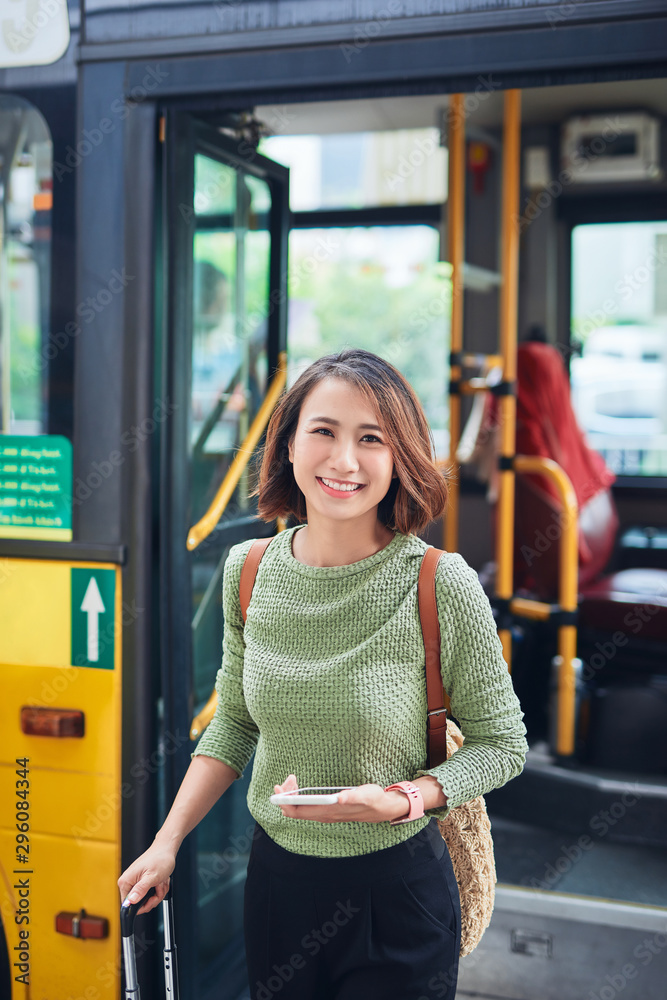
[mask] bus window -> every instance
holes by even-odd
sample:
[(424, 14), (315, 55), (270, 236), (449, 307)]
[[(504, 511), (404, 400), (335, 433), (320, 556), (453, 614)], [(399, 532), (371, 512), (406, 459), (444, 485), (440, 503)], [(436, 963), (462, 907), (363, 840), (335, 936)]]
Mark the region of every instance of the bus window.
[(48, 398), (47, 387), (48, 365), (57, 346), (49, 341), (51, 232), (52, 178), (52, 144), (49, 130), (41, 114), (26, 101), (15, 96), (0, 96), (0, 197), (2, 208), (0, 220), (0, 431), (5, 434), (30, 435), (46, 433), (48, 429), (47, 412)]
[[(260, 149), (290, 168), (290, 204), (292, 215), (289, 249), (288, 385), (293, 383), (301, 369), (319, 356), (351, 346), (366, 348), (394, 364), (414, 385), (429, 419), (438, 458), (449, 455), (448, 402), (442, 391), (448, 380), (449, 320), (452, 293), (447, 268), (440, 263), (440, 214), (447, 197), (447, 153), (437, 128), (400, 128), (346, 133), (275, 135), (263, 140)], [(259, 107), (256, 113), (268, 122), (276, 121), (276, 109)], [(281, 108), (279, 120), (298, 124), (298, 115)], [(422, 224), (425, 206), (432, 211), (433, 224)], [(336, 226), (336, 212), (345, 213), (345, 226)], [(308, 215), (308, 227), (300, 214)]]
[(572, 359), (571, 368), (573, 403), (581, 424), (593, 448), (600, 452), (617, 475), (667, 476), (667, 221), (581, 225), (574, 228), (572, 239), (572, 335), (581, 346), (581, 356)]
[[(191, 422), (190, 435), (193, 472), (192, 523), (206, 512), (263, 399), (267, 376), (267, 300), (269, 285), (270, 241), (268, 221), (272, 195), (266, 182), (198, 153), (195, 159), (195, 208), (198, 223), (194, 239), (194, 275)], [(247, 473), (236, 492), (231, 509), (249, 507)]]
[[(415, 128), (386, 131), (339, 133), (319, 135), (275, 135), (262, 140), (259, 150), (290, 168), (290, 208), (294, 212), (328, 209), (353, 209), (405, 205), (441, 204), (446, 200), (447, 178), (447, 150), (441, 146), (439, 129), (433, 128)], [(271, 124), (276, 122), (276, 114), (269, 109), (258, 108), (257, 115)], [(285, 118), (284, 108), (280, 117)]]
[(304, 366), (322, 355), (350, 346), (361, 347), (380, 355), (397, 367), (415, 387), (429, 420), (438, 457), (448, 455), (448, 404), (442, 388), (447, 384), (447, 357), (449, 338), (450, 282), (438, 264), (439, 234), (434, 227), (414, 225), (292, 230), (290, 236), (289, 297), (289, 327), (290, 359), (288, 377), (290, 385)]

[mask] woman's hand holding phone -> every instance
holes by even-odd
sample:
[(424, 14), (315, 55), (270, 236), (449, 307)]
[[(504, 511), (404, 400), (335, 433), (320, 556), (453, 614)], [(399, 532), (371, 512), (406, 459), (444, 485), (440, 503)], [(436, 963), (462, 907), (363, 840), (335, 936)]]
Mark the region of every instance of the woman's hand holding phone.
[[(369, 822), (385, 822), (407, 815), (410, 806), (406, 796), (403, 792), (395, 790), (387, 792), (380, 786), (375, 784), (364, 784), (338, 792), (338, 801), (333, 804), (300, 804), (297, 797), (294, 804), (282, 804), (278, 807), (286, 817), (334, 823), (354, 821)], [(294, 791), (299, 788), (296, 776), (291, 773), (282, 785), (274, 785), (275, 793)]]

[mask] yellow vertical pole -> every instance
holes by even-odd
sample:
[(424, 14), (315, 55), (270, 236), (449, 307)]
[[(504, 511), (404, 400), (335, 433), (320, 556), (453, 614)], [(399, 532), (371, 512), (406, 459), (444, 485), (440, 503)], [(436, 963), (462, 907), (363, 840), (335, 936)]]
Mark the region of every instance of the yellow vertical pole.
[[(452, 267), (452, 297), (450, 351), (461, 351), (463, 340), (463, 268), (465, 244), (465, 123), (463, 94), (453, 94), (450, 99), (448, 138), (448, 187), (447, 198), (448, 238), (448, 259)], [(456, 456), (461, 430), (461, 398), (459, 394), (449, 393), (449, 469), (451, 473), (449, 503), (444, 521), (443, 546), (448, 551), (458, 551), (459, 500), (458, 471)], [(450, 379), (459, 380), (463, 371), (459, 365), (450, 366)]]
[[(558, 630), (559, 673), (558, 678), (557, 754), (564, 757), (573, 755), (575, 750), (576, 706), (576, 681), (574, 665), (577, 649), (577, 629), (575, 625), (561, 625)], [(564, 487), (562, 505), (565, 516), (559, 555), (559, 604), (563, 611), (576, 612), (578, 605), (578, 504), (572, 485), (567, 492)]]
[[(521, 91), (513, 89), (505, 91), (502, 161), (502, 194), (501, 243), (502, 247), (500, 305), (500, 347), (503, 363), (505, 383), (515, 383), (517, 366), (518, 280), (519, 233), (516, 221), (519, 211), (521, 102)], [(496, 538), (496, 594), (498, 598), (510, 600), (513, 590), (513, 572), (515, 477), (514, 468), (500, 470), (499, 479), (498, 519)], [(506, 393), (500, 397), (500, 439), (502, 456), (514, 456), (516, 443), (516, 396), (512, 393)], [(506, 662), (511, 670), (511, 631), (507, 628), (500, 628), (499, 633)]]

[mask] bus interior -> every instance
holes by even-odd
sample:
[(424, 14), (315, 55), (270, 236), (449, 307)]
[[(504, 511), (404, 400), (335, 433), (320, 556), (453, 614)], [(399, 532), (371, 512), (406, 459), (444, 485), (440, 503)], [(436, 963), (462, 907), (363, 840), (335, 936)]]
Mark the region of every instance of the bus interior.
[[(512, 616), (512, 675), (524, 709), (531, 749), (523, 776), (486, 796), (496, 847), (498, 889), (495, 916), (479, 950), (461, 965), (461, 989), (470, 997), (585, 997), (600, 981), (600, 969), (590, 962), (591, 939), (612, 964), (631, 932), (643, 957), (649, 930), (661, 948), (667, 869), (665, 852), (667, 680), (665, 674), (667, 567), (664, 485), (667, 468), (667, 228), (664, 169), (660, 162), (631, 166), (639, 147), (629, 131), (662, 123), (667, 103), (663, 79), (527, 89), (521, 92), (521, 203), (519, 215), (518, 348), (517, 454), (545, 456), (563, 467), (576, 490), (577, 612), (558, 606), (563, 516), (556, 489), (536, 473), (516, 476), (514, 535), (514, 593), (553, 611)], [(457, 455), (457, 547), (479, 573), (500, 620), (505, 620), (495, 590), (498, 482), (498, 395), (488, 391), (463, 397), (459, 444), (450, 453), (449, 415), (442, 389), (450, 377), (452, 274), (447, 242), (448, 124), (452, 119), (451, 103), (437, 95), (257, 106), (244, 120), (262, 134), (259, 151), (290, 169), (288, 383), (312, 358), (352, 344), (383, 353), (413, 379), (428, 413), (439, 459)], [(463, 348), (490, 391), (498, 369), (504, 95), (488, 78), (462, 100), (466, 142), (462, 313)], [(558, 749), (558, 626), (566, 620), (576, 624), (574, 744), (565, 754)], [(537, 987), (534, 960), (553, 956), (554, 927), (571, 960), (555, 975), (549, 962)], [(658, 996), (665, 964), (641, 969), (638, 997)], [(204, 270), (215, 257), (215, 234), (207, 230), (200, 243)], [(453, 540), (441, 523), (427, 533), (433, 545)], [(239, 125), (231, 120), (216, 125), (223, 133)]]
[[(465, 94), (417, 93), (407, 85), (386, 95), (255, 104), (164, 106), (154, 163), (153, 344), (150, 349), (152, 427), (144, 436), (133, 426), (118, 464), (131, 471), (133, 443), (147, 444), (150, 473), (136, 485), (148, 512), (150, 538), (137, 543), (153, 612), (146, 655), (151, 678), (127, 680), (122, 723), (160, 757), (137, 772), (138, 742), (123, 750), (123, 772), (135, 789), (123, 804), (123, 859), (136, 856), (138, 831), (166, 812), (207, 718), (222, 642), (221, 579), (230, 545), (274, 530), (254, 517), (252, 462), (228, 476), (266, 406), (285, 345), (284, 379), (290, 385), (306, 363), (348, 345), (381, 353), (409, 377), (426, 409), (438, 458), (452, 477), (452, 508), (424, 537), (436, 546), (457, 549), (477, 571), (492, 603), (527, 726), (530, 749), (523, 775), (486, 796), (495, 844), (498, 881), (494, 917), (478, 949), (461, 963), (458, 995), (501, 1000), (605, 1000), (622, 992), (626, 1000), (665, 1000), (667, 930), (667, 88), (662, 77), (536, 86), (509, 93), (490, 72)], [(2, 295), (15, 333), (2, 339), (2, 432), (73, 436), (72, 405), (94, 409), (94, 385), (73, 391), (75, 335), (50, 359), (42, 347), (52, 276), (71, 264), (52, 253), (46, 219), (53, 166), (45, 120), (25, 99), (4, 95), (0, 110), (5, 185)], [(248, 998), (240, 924), (251, 820), (245, 801), (251, 768), (201, 821), (176, 869), (175, 908), (188, 996), (232, 1000)], [(75, 481), (75, 542), (89, 530), (85, 491), (98, 489), (83, 472)], [(516, 372), (516, 453), (543, 462), (512, 466), (512, 443), (503, 440), (513, 379)], [(515, 201), (508, 202), (504, 145), (518, 140)], [(452, 169), (452, 143), (459, 128), (464, 170)], [(499, 595), (498, 580), (510, 565), (512, 593)], [(516, 272), (505, 271), (507, 239), (516, 255)], [(160, 958), (148, 951), (139, 966), (153, 971)], [(125, 371), (144, 363), (140, 342)], [(148, 727), (135, 716), (158, 706)], [(501, 474), (517, 471), (512, 494)], [(186, 902), (184, 884), (190, 876), (196, 888)], [(567, 576), (573, 607), (562, 600)], [(502, 297), (515, 280), (514, 303)], [(102, 996), (118, 995), (118, 978)]]

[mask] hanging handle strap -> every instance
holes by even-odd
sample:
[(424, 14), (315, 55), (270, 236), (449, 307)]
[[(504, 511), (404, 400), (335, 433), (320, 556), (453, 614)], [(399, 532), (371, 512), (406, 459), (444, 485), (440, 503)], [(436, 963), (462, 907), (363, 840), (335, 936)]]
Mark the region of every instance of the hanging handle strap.
[(441, 639), (437, 608), (435, 580), (437, 563), (445, 551), (434, 547), (429, 547), (423, 557), (418, 583), (418, 604), (425, 651), (426, 680), (427, 688), (427, 719), (428, 767), (433, 768), (447, 759), (447, 710), (444, 704), (444, 692), (441, 674), (440, 643)]

